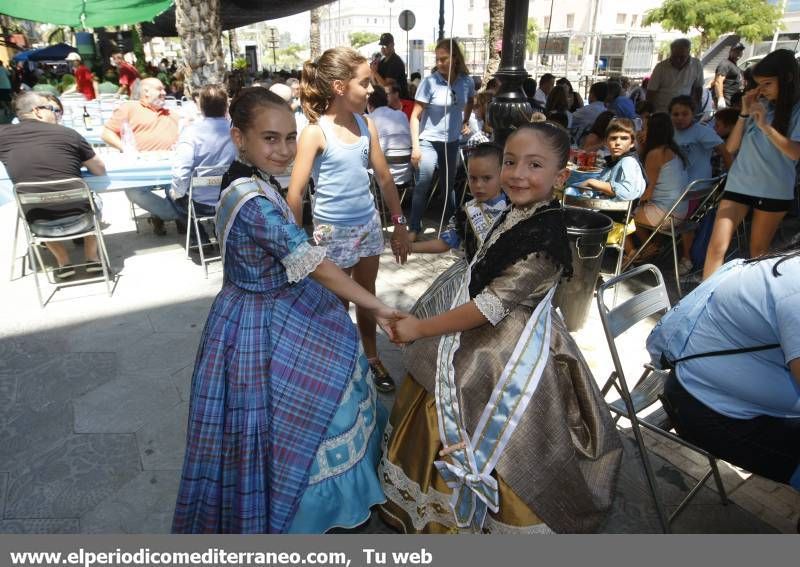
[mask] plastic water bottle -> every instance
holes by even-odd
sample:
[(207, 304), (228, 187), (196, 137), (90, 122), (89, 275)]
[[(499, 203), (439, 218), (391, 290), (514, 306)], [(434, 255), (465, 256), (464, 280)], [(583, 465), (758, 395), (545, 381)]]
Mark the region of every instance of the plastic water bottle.
[(133, 131), (128, 122), (126, 120), (122, 126), (121, 134), (122, 148), (123, 153), (128, 154), (135, 157), (138, 152)]

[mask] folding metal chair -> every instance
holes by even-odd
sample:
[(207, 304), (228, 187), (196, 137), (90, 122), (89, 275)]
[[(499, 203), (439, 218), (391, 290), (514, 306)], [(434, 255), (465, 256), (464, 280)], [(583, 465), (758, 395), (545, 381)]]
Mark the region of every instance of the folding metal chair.
[[(196, 167), (190, 182), (187, 207), (188, 209), (186, 239), (186, 254), (189, 259), (191, 248), (197, 248), (206, 278), (208, 277), (208, 263), (214, 260), (221, 259), (221, 255), (208, 257), (205, 253), (200, 230), (200, 223), (214, 221), (214, 215), (198, 215), (196, 204), (216, 209), (219, 199), (222, 177), (228, 168), (228, 164), (222, 165)], [(212, 243), (216, 243), (215, 232), (212, 230), (207, 232)], [(191, 234), (195, 235), (196, 245), (191, 245)]]
[[(28, 246), (28, 254), (31, 259), (33, 271), (40, 307), (44, 307), (46, 303), (43, 299), (38, 274), (40, 268), (46, 273), (49, 281), (55, 288), (53, 293), (62, 287), (105, 280), (108, 295), (111, 296), (112, 290), (110, 283), (110, 263), (91, 191), (82, 178), (69, 178), (55, 181), (17, 183), (13, 189), (18, 211), (18, 223), (24, 225)], [(64, 241), (92, 236), (97, 239), (98, 254), (103, 275), (98, 277), (82, 279), (70, 282), (56, 282), (51, 277), (52, 269), (48, 269), (42, 259), (39, 248), (47, 242)], [(43, 236), (36, 233), (35, 223), (29, 223), (25, 214), (38, 207), (45, 208), (55, 206), (69, 205), (73, 206), (88, 205), (92, 219), (92, 227), (82, 231), (56, 236)], [(88, 263), (71, 265), (75, 266), (84, 266)], [(13, 248), (16, 249), (16, 234)]]
[[(672, 433), (671, 421), (661, 398), (665, 382), (669, 375), (668, 371), (658, 370), (646, 363), (645, 368), (632, 390), (629, 389), (616, 344), (618, 338), (637, 323), (656, 314), (663, 314), (671, 308), (670, 302), (661, 272), (653, 265), (647, 263), (601, 284), (597, 292), (597, 301), (601, 320), (613, 363), (614, 369), (601, 390), (604, 396), (614, 387), (620, 398), (610, 403), (608, 409), (618, 417), (628, 418), (637, 444), (646, 479), (653, 497), (664, 532), (669, 532), (671, 524), (713, 474), (723, 504), (728, 504), (727, 496), (718, 470), (715, 456)], [(671, 515), (667, 518), (641, 431), (642, 427), (682, 445), (708, 458), (710, 468), (703, 477), (689, 492)], [(622, 303), (611, 309), (605, 300), (605, 292), (648, 272), (655, 277), (656, 285), (637, 293)], [(645, 416), (641, 415), (660, 402), (661, 406)]]
[[(717, 177), (708, 179), (699, 179), (689, 183), (661, 221), (656, 227), (650, 227), (653, 231), (627, 263), (622, 267), (622, 271), (626, 270), (637, 258), (657, 234), (670, 236), (672, 243), (673, 258), (676, 284), (679, 296), (683, 296), (680, 280), (678, 261), (677, 243), (680, 236), (696, 229), (702, 219), (715, 205), (720, 192), (724, 185), (726, 173)], [(688, 203), (692, 201), (701, 201), (696, 209), (684, 220), (674, 218), (673, 213), (683, 203)]]
[(21, 258), (23, 260), (21, 277), (25, 277), (26, 267), (30, 262), (29, 250), (26, 249), (26, 253), (21, 256), (17, 256), (17, 245), (20, 226), (20, 215), (16, 214), (15, 225), (13, 235), (13, 243), (11, 251), (11, 264), (9, 281), (13, 281), (14, 277), (14, 272), (16, 261)]

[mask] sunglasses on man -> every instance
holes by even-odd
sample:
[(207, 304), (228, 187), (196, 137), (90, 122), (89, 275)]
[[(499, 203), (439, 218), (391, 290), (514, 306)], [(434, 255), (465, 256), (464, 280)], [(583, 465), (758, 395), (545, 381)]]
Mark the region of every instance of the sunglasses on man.
[(63, 111), (59, 108), (52, 105), (41, 105), (43, 106), (38, 106), (34, 108), (37, 109), (45, 109), (50, 111), (58, 115), (63, 115)]

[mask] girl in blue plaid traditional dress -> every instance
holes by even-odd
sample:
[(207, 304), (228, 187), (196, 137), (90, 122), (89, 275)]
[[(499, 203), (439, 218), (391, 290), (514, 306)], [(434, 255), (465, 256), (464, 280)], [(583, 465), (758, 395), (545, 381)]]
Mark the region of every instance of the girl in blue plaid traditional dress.
[(325, 258), (325, 248), (308, 245), (306, 233), (296, 225), (272, 175), (286, 170), (296, 153), (296, 124), (290, 109), (279, 97), (262, 88), (244, 89), (231, 104), (232, 136), (241, 153), (223, 178), (216, 223), (224, 264), (224, 284), (212, 306), (200, 343), (193, 377), (185, 459), (172, 529), (177, 533), (322, 533), (334, 527), (351, 528), (369, 519), (370, 507), (385, 500), (375, 471), (384, 421), (355, 326), (337, 297), (343, 297), (374, 314), (382, 325), (394, 313)]

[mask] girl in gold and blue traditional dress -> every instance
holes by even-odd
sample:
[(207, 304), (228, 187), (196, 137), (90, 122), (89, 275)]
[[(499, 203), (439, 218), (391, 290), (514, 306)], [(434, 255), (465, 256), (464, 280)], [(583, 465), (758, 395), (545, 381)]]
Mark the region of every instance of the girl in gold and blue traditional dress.
[(512, 206), (498, 218), (467, 270), (449, 311), (424, 319), (405, 317), (393, 324), (397, 341), (408, 342), (406, 361), (409, 375), (399, 389), (387, 430), (380, 472), (388, 502), (380, 507), (383, 519), (404, 532), (484, 531), (495, 533), (584, 532), (596, 530), (610, 507), (622, 451), (618, 434), (590, 371), (559, 316), (552, 309), (551, 302), (558, 280), (571, 274), (571, 255), (561, 205), (552, 199), (554, 187), (566, 181), (569, 138), (564, 128), (548, 123), (532, 123), (515, 130), (505, 144), (501, 180)]

